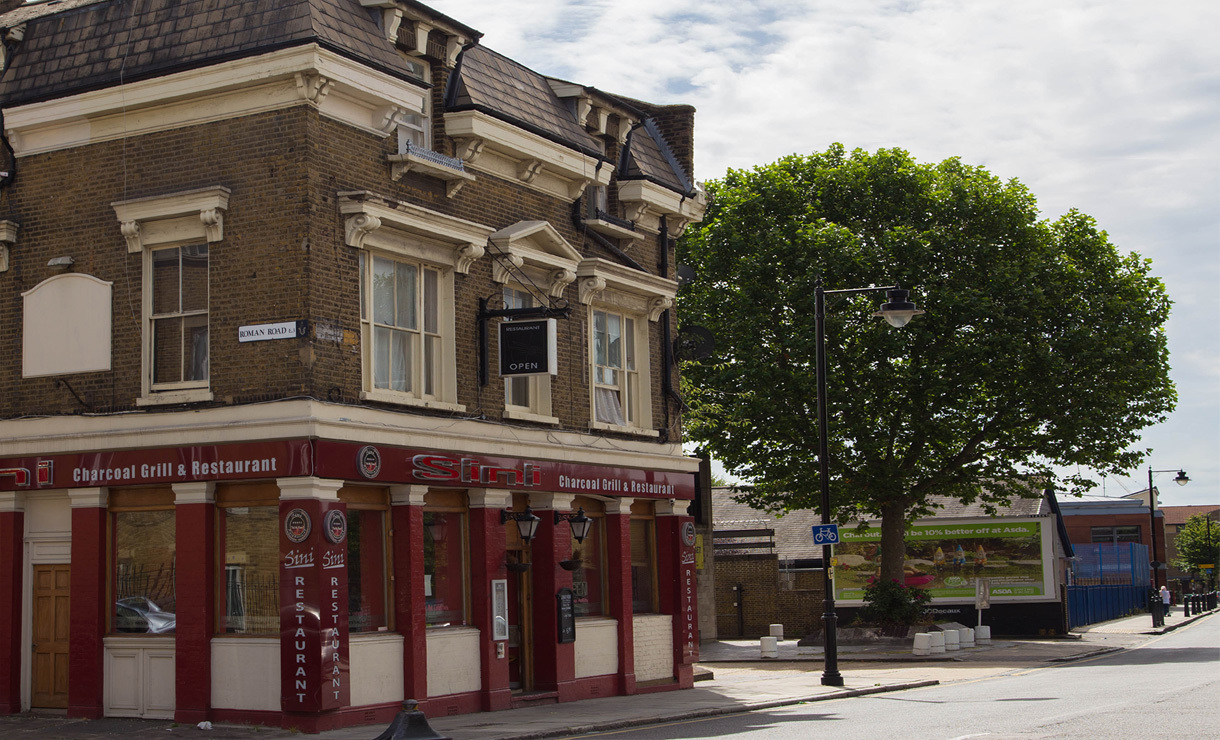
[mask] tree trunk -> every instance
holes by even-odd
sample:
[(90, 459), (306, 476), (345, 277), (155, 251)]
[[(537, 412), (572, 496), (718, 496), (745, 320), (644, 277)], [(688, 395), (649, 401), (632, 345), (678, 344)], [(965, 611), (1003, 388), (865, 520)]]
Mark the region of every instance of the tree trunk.
[(894, 581), (900, 584), (904, 584), (905, 538), (905, 506), (898, 502), (882, 506), (881, 533), (881, 580), (886, 581)]

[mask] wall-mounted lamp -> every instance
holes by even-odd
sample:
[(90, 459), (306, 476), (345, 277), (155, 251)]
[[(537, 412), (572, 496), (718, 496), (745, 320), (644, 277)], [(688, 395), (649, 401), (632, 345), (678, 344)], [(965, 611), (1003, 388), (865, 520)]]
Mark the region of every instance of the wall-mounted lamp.
[(520, 536), (524, 544), (529, 545), (536, 533), (539, 524), (541, 520), (538, 516), (534, 515), (531, 508), (527, 506), (524, 512), (513, 512), (510, 510), (501, 510), (501, 523), (504, 524), (511, 520), (516, 522)]
[(564, 514), (557, 511), (554, 514), (554, 522), (556, 525), (565, 520), (568, 522), (571, 529), (572, 537), (578, 544), (582, 543), (587, 536), (591, 528), (592, 520), (584, 514), (582, 506), (575, 514), (570, 513)]
[(432, 521), (426, 526), (434, 543), (439, 543), (444, 540), (446, 531), (444, 515), (438, 515), (433, 517)]

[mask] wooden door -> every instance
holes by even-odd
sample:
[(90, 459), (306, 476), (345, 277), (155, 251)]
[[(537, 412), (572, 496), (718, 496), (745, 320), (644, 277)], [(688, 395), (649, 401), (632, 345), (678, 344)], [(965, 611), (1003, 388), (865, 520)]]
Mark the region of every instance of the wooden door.
[[(509, 677), (510, 689), (514, 691), (529, 691), (533, 689), (533, 659), (532, 646), (533, 642), (531, 584), (528, 570), (524, 572), (515, 572), (509, 571), (508, 578), (509, 638), (508, 643)], [(509, 562), (524, 563), (528, 562), (528, 549), (515, 549), (510, 546)]]
[(66, 564), (33, 565), (33, 585), (32, 708), (66, 708), (68, 704), (68, 679), (70, 622), (69, 603), (70, 581), (70, 565)]

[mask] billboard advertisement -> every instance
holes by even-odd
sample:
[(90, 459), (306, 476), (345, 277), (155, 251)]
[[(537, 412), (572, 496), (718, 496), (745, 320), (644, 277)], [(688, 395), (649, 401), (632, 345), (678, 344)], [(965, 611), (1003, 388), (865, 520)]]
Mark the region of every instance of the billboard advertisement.
[[(989, 519), (948, 523), (925, 520), (908, 527), (905, 536), (904, 577), (906, 585), (930, 591), (934, 602), (961, 602), (975, 600), (977, 582), (981, 580), (987, 586), (987, 596), (994, 601), (1041, 601), (1056, 598), (1053, 577), (1054, 562), (1047, 519)], [(846, 527), (840, 529), (840, 543), (835, 549), (834, 589), (837, 601), (863, 603), (864, 588), (879, 577), (881, 532), (878, 526), (862, 528)]]

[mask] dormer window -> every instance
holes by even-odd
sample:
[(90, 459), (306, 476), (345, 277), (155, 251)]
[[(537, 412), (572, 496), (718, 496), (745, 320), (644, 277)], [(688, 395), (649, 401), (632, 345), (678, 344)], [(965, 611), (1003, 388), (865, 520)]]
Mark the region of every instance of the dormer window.
[(406, 154), (411, 148), (424, 149), (429, 149), (430, 145), (428, 133), (428, 122), (425, 116), (415, 113), (404, 113), (400, 117), (397, 129), (398, 137), (398, 154)]

